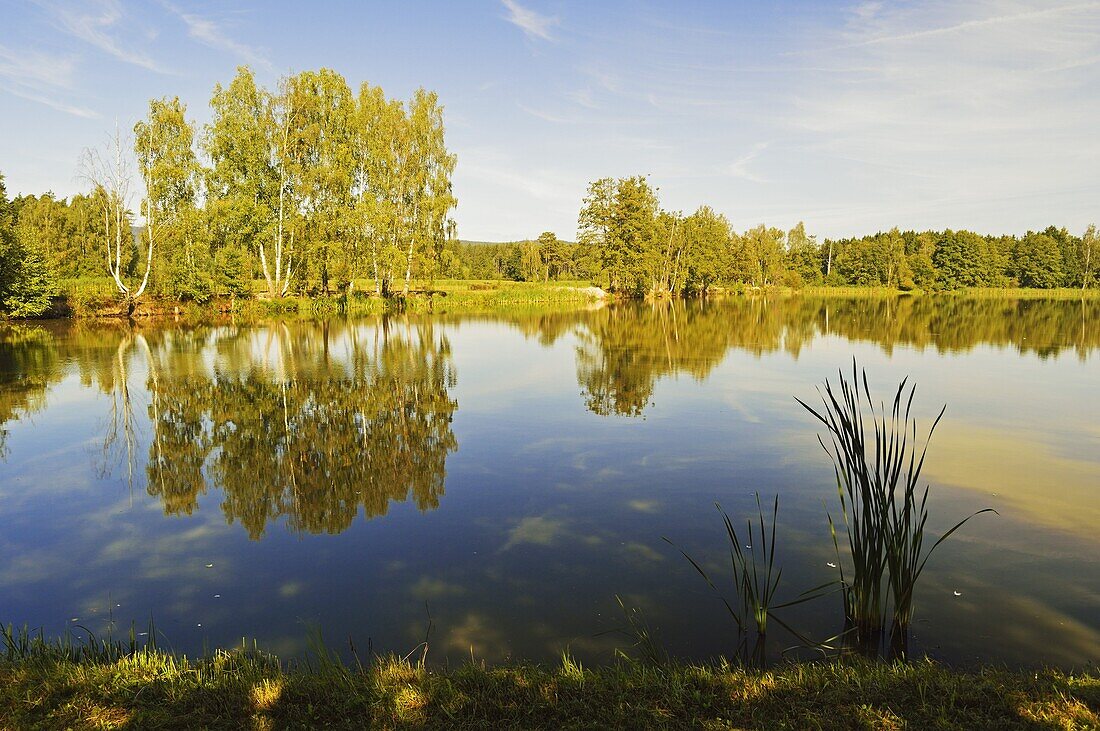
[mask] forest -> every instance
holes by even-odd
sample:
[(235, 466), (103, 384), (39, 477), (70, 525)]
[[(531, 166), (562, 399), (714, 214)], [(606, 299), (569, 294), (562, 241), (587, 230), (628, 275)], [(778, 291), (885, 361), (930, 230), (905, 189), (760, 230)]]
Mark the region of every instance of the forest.
[(49, 193), (8, 197), (0, 174), (0, 311), (11, 317), (34, 317), (86, 282), (102, 286), (131, 311), (140, 298), (202, 303), (214, 298), (351, 295), (409, 296), (413, 282), (446, 279), (537, 281), (587, 280), (618, 296), (701, 296), (716, 292), (812, 286), (843, 286), (932, 291), (975, 287), (1096, 288), (1100, 263), (1096, 226), (1077, 234), (1056, 226), (1019, 235), (984, 235), (969, 231), (887, 231), (858, 237), (819, 240), (800, 223), (790, 230), (760, 225), (737, 232), (727, 218), (705, 204), (690, 214), (662, 209), (657, 190), (645, 176), (592, 181), (579, 209), (576, 242), (563, 241), (550, 231), (528, 241), (497, 243), (460, 242), (451, 213), (457, 204), (450, 181), (457, 159), (446, 147), (442, 107), (436, 94), (420, 89), (408, 100), (391, 99), (379, 88), (364, 82), (356, 94), (341, 74), (327, 68), (286, 76), (273, 91), (258, 85), (250, 68), (241, 67), (227, 87), (216, 86), (210, 100), (210, 122), (199, 129), (178, 98), (151, 99), (146, 117), (126, 133), (117, 128), (99, 148), (87, 148), (77, 169), (88, 191), (65, 199)]
[(216, 86), (210, 100), (211, 121), (200, 130), (187, 116), (187, 106), (176, 97), (150, 100), (147, 115), (128, 132), (117, 128), (100, 148), (87, 148), (77, 168), (88, 192), (60, 200), (51, 194), (19, 196), (10, 202), (0, 186), (0, 232), (5, 278), (0, 284), (0, 301), (10, 315), (35, 314), (44, 310), (63, 282), (90, 277), (109, 277), (117, 298), (132, 303), (145, 296), (203, 302), (214, 296), (314, 294), (335, 288), (350, 291), (356, 279), (371, 278), (379, 295), (408, 290), (413, 273), (432, 276), (447, 237), (453, 237), (451, 174), (456, 160), (445, 147), (442, 108), (436, 94), (420, 89), (407, 101), (388, 98), (380, 88), (364, 83), (356, 94), (342, 75), (327, 68), (284, 77), (274, 91), (258, 86), (251, 70), (242, 66), (228, 87)]

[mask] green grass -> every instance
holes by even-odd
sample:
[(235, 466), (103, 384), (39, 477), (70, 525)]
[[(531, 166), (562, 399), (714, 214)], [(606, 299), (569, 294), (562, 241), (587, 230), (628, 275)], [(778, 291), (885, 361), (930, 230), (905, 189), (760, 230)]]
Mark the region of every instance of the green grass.
[[(597, 300), (586, 281), (526, 282), (466, 280), (413, 281), (408, 298), (394, 297), (388, 300), (376, 297), (372, 280), (357, 280), (350, 301), (342, 294), (333, 293), (327, 296), (293, 295), (277, 299), (216, 297), (205, 303), (181, 302), (149, 296), (141, 298), (134, 316), (166, 316), (195, 321), (230, 315), (250, 319), (261, 319), (274, 316), (322, 317), (336, 314), (371, 315), (402, 308), (412, 312), (474, 314), (512, 311), (518, 307), (541, 308), (586, 307)], [(88, 277), (63, 281), (62, 293), (71, 312), (75, 317), (117, 316), (124, 311), (113, 281), (106, 277)], [(264, 282), (254, 282), (254, 291), (260, 296), (264, 290)]]
[(1100, 288), (1093, 287), (1083, 290), (1076, 288), (1041, 289), (1012, 287), (974, 287), (943, 291), (919, 290), (906, 291), (886, 287), (852, 286), (815, 286), (806, 286), (799, 290), (792, 290), (788, 288), (776, 288), (777, 291), (787, 294), (800, 294), (804, 296), (824, 297), (883, 297), (906, 296), (938, 296), (989, 299), (1052, 299), (1065, 300), (1092, 299), (1100, 298)]
[[(256, 299), (217, 297), (203, 304), (173, 301), (149, 296), (143, 298), (135, 313), (137, 317), (166, 316), (199, 321), (229, 315), (255, 319), (277, 316), (322, 317), (334, 314), (371, 315), (402, 308), (410, 312), (466, 314), (487, 314), (524, 308), (537, 310), (587, 307), (598, 300), (588, 281), (519, 282), (500, 280), (460, 280), (412, 281), (409, 298), (384, 300), (375, 296), (373, 279), (356, 280), (352, 300), (334, 292), (327, 296), (294, 295), (274, 300), (264, 298), (266, 284), (260, 279), (252, 283)], [(858, 297), (937, 296), (994, 299), (1056, 299), (1069, 300), (1100, 297), (1100, 289), (1057, 289), (1053, 290), (980, 288), (938, 293), (916, 291), (906, 292), (883, 287), (810, 286), (797, 290), (781, 287), (770, 287), (764, 292), (744, 290), (738, 285), (723, 294), (730, 296), (771, 296)], [(83, 277), (62, 281), (61, 291), (69, 310), (75, 317), (119, 316), (125, 309), (110, 277)]]
[(217, 653), (196, 661), (156, 651), (142, 651), (112, 660), (68, 660), (40, 652), (20, 659), (0, 660), (0, 726), (7, 728), (141, 728), (145, 729), (220, 728), (728, 728), (849, 729), (853, 728), (1028, 729), (1100, 728), (1100, 677), (1095, 670), (1073, 675), (1057, 671), (1021, 672), (993, 668), (961, 673), (933, 663), (879, 664), (864, 661), (785, 665), (768, 672), (749, 671), (728, 664), (628, 663), (587, 668), (566, 656), (557, 666), (522, 665), (493, 667), (473, 662), (460, 667), (435, 669), (393, 658), (379, 658), (356, 668), (323, 661), (287, 668), (268, 655), (251, 651)]
[(786, 293), (800, 294), (804, 296), (810, 296), (861, 297), (892, 297), (903, 295), (919, 294), (920, 291), (904, 291), (890, 287), (866, 286), (812, 286), (808, 285), (799, 290), (793, 290), (786, 288)]
[(939, 293), (945, 295), (952, 295), (970, 298), (999, 299), (1049, 299), (1068, 300), (1091, 299), (1100, 298), (1100, 288), (1093, 287), (1088, 289), (1070, 288), (1044, 289), (1022, 288), (966, 288), (951, 292)]
[[(410, 310), (425, 311), (428, 307), (437, 312), (480, 312), (525, 305), (588, 305), (597, 299), (587, 290), (588, 282), (533, 282), (444, 280), (433, 283), (431, 289), (435, 294), (429, 299), (422, 295), (409, 299)], [(426, 284), (422, 289), (414, 287), (414, 291), (423, 291), (429, 288)]]

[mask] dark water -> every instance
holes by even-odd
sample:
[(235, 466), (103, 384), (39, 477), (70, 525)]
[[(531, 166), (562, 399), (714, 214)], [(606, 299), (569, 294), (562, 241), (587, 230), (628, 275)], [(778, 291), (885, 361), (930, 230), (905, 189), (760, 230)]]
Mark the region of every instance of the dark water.
[[(965, 513), (989, 506), (1001, 516), (981, 516), (941, 547), (918, 587), (912, 650), (956, 663), (993, 662), (1079, 666), (1100, 658), (1100, 302), (924, 300), (739, 300), (716, 305), (626, 306), (574, 313), (473, 317), (446, 316), (189, 328), (60, 323), (7, 327), (0, 336), (0, 619), (57, 633), (82, 624), (97, 632), (155, 619), (162, 643), (189, 653), (250, 638), (279, 654), (302, 654), (310, 627), (320, 627), (329, 644), (407, 653), (423, 639), (431, 616), (430, 659), (553, 660), (564, 648), (587, 660), (610, 660), (624, 624), (615, 596), (642, 610), (660, 642), (676, 656), (700, 659), (733, 652), (734, 632), (723, 607), (665, 536), (722, 575), (724, 538), (715, 500), (739, 520), (755, 509), (753, 493), (780, 495), (779, 561), (784, 567), (781, 600), (835, 577), (824, 504), (835, 510), (836, 488), (813, 421), (793, 400), (816, 398), (814, 386), (857, 357), (882, 396), (906, 374), (918, 382), (916, 410), (926, 426), (944, 402), (949, 407), (931, 448), (925, 473), (933, 488), (930, 532), (937, 535)], [(803, 634), (822, 639), (840, 631), (840, 599), (831, 596), (780, 615)], [(798, 643), (776, 630), (774, 650)]]

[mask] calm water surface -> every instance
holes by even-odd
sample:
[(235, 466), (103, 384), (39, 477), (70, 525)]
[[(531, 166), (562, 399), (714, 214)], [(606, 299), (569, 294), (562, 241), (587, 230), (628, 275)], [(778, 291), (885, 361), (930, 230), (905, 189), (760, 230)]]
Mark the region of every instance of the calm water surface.
[[(785, 599), (835, 577), (824, 503), (836, 511), (836, 487), (813, 420), (793, 400), (816, 398), (815, 386), (857, 357), (882, 397), (906, 374), (917, 381), (917, 411), (926, 427), (944, 402), (949, 406), (925, 465), (933, 493), (931, 531), (938, 534), (967, 512), (994, 506), (1001, 516), (980, 516), (939, 549), (918, 588), (912, 649), (953, 663), (994, 662), (1080, 666), (1100, 658), (1100, 302), (925, 299), (738, 301), (714, 305), (620, 306), (584, 312), (480, 317), (431, 316), (188, 328), (58, 323), (6, 327), (0, 336), (0, 619), (57, 634), (80, 624), (98, 632), (154, 619), (163, 644), (189, 652), (255, 637), (265, 649), (288, 655), (305, 653), (309, 627), (321, 627), (329, 644), (407, 652), (423, 639), (431, 616), (430, 659), (553, 660), (566, 648), (585, 660), (606, 660), (631, 641), (613, 631), (624, 624), (615, 596), (642, 610), (663, 645), (675, 655), (699, 660), (733, 652), (734, 632), (722, 606), (666, 537), (721, 574), (725, 539), (714, 501), (740, 519), (756, 509), (753, 494), (780, 495), (779, 549)], [(801, 632), (822, 639), (841, 630), (838, 597), (791, 609), (782, 617)], [(777, 650), (797, 643), (776, 633)]]

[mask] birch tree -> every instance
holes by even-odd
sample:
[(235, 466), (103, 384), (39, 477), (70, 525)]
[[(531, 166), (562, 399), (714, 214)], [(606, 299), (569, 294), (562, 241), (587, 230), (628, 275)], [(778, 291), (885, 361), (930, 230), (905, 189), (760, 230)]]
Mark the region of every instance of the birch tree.
[(1100, 270), (1100, 237), (1098, 237), (1096, 225), (1092, 224), (1088, 227), (1081, 240), (1082, 276), (1082, 290), (1086, 289)]
[(309, 273), (318, 279), (323, 293), (328, 293), (330, 279), (347, 278), (348, 263), (340, 258), (340, 243), (346, 231), (355, 171), (354, 166), (353, 127), (355, 114), (355, 100), (343, 76), (330, 69), (323, 68), (317, 71), (307, 71), (288, 78), (284, 92), (288, 124), (286, 152), (288, 170), (294, 177), (299, 190), (307, 240), (303, 242)]
[[(205, 178), (207, 219), (211, 228), (214, 248), (223, 257), (252, 255), (248, 258), (258, 263), (265, 279), (268, 296), (275, 297), (284, 291), (284, 265), (277, 218), (280, 184), (278, 156), (280, 138), (274, 117), (275, 101), (271, 94), (256, 85), (250, 68), (242, 66), (228, 88), (216, 85), (210, 102), (212, 120), (205, 126), (201, 147), (210, 162)], [(274, 265), (275, 277), (269, 262)]]
[[(208, 290), (209, 264), (205, 261), (210, 249), (203, 250), (195, 241), (196, 196), (199, 179), (199, 167), (193, 147), (194, 127), (186, 118), (186, 107), (177, 98), (150, 101), (148, 116), (134, 126), (134, 147), (139, 170), (144, 181), (145, 193), (141, 205), (141, 212), (145, 219), (143, 235), (147, 242), (149, 263), (153, 260), (155, 247), (159, 245), (162, 269), (167, 268), (172, 278), (166, 287), (173, 296), (188, 296), (201, 299)], [(141, 289), (145, 289), (151, 267), (147, 266)]]
[(229, 87), (216, 86), (211, 101), (213, 117), (205, 129), (203, 148), (212, 163), (207, 176), (208, 206), (222, 242), (253, 253), (264, 278), (268, 297), (277, 298), (287, 295), (298, 271), (294, 236), (299, 216), (299, 166), (295, 165), (293, 127), (296, 122), (295, 96), (289, 79), (282, 80), (277, 91), (272, 93), (258, 86), (251, 69), (241, 66)]
[(398, 147), (404, 119), (403, 105), (399, 102), (388, 100), (381, 88), (365, 83), (361, 86), (356, 108), (354, 139), (355, 170), (353, 196), (355, 231), (348, 239), (347, 259), (354, 264), (347, 283), (350, 294), (355, 276), (367, 273), (373, 279), (376, 296), (388, 293), (392, 277), (394, 255), (389, 244), (396, 227), (398, 164)]
[(731, 237), (731, 228), (727, 219), (707, 206), (702, 206), (684, 220), (681, 250), (678, 254), (684, 260), (674, 268), (677, 273), (671, 290), (675, 293), (690, 291), (704, 295), (715, 285), (728, 275)]
[(442, 252), (449, 233), (453, 231), (449, 214), (457, 202), (452, 191), (451, 178), (456, 162), (455, 156), (448, 153), (445, 143), (443, 112), (436, 93), (418, 89), (409, 103), (407, 119), (407, 133), (404, 160), (405, 168), (402, 172), (403, 216), (408, 221), (405, 248), (403, 295), (408, 295), (415, 256), (419, 253), (425, 262), (437, 261)]
[(130, 223), (130, 203), (133, 192), (133, 166), (129, 145), (124, 143), (117, 121), (114, 134), (109, 136), (102, 148), (87, 148), (82, 155), (79, 174), (94, 188), (96, 200), (100, 203), (105, 243), (105, 263), (118, 291), (123, 297), (131, 312), (136, 300), (144, 294), (148, 282), (153, 259), (152, 238), (149, 238), (149, 247), (146, 253), (144, 273), (138, 285), (128, 279), (127, 270), (135, 245)]

